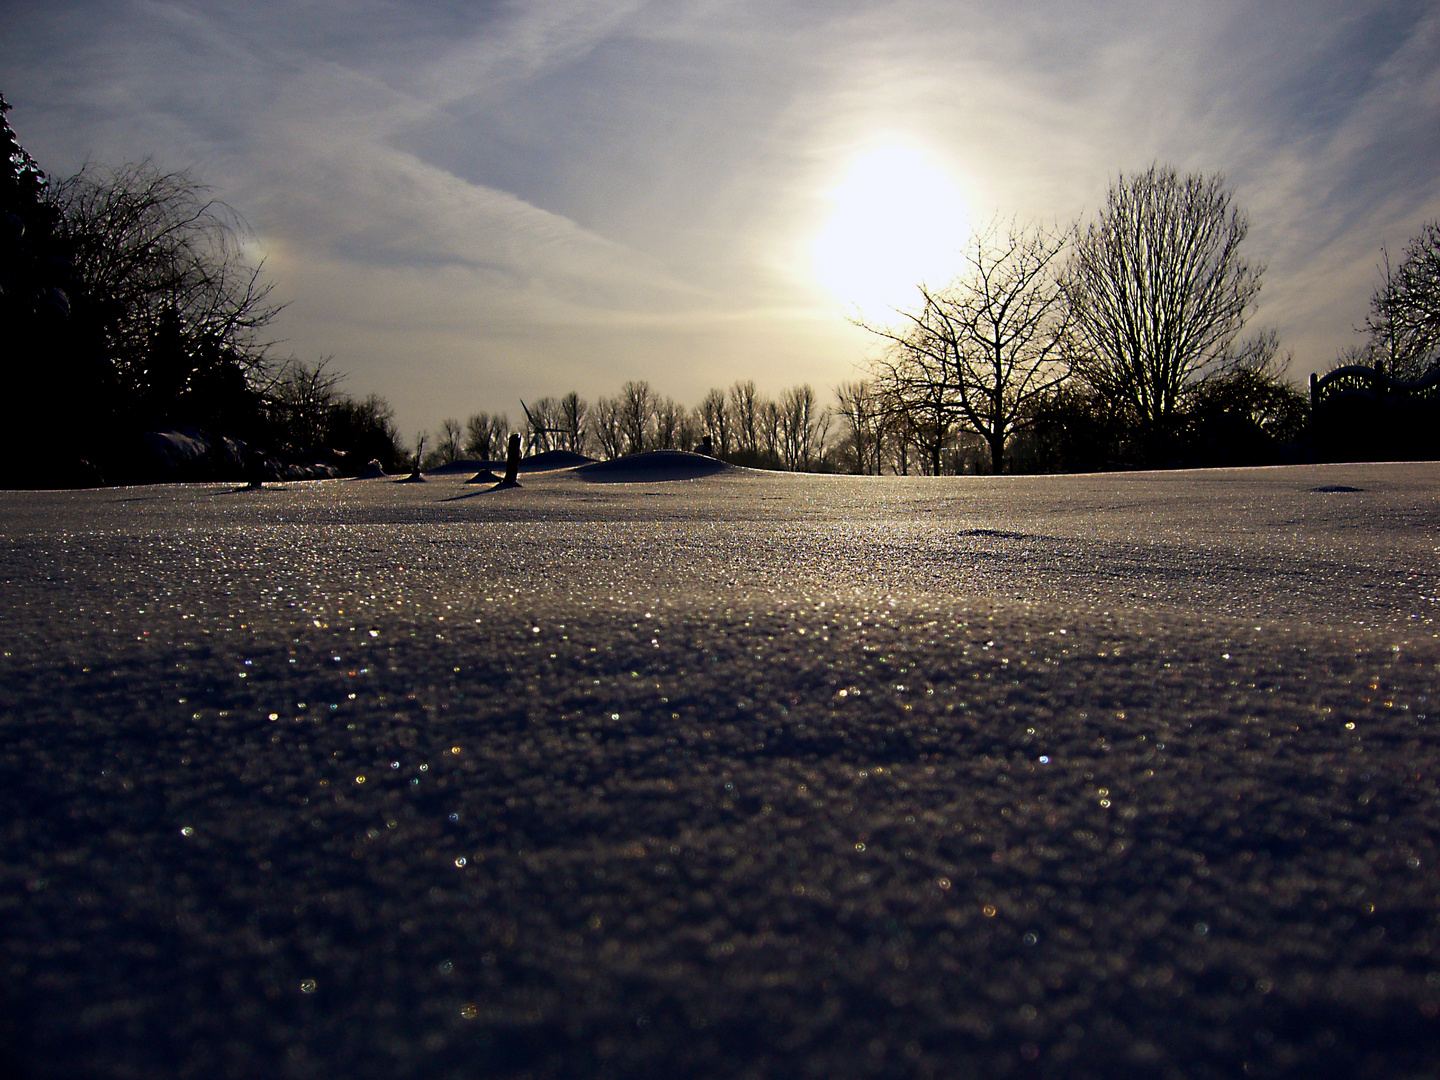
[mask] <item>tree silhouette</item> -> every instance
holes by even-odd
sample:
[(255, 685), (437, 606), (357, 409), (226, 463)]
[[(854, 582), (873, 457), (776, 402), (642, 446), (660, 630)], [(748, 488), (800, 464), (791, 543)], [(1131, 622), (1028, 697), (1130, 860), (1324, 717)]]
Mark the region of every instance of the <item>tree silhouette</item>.
[(450, 464), (460, 459), (463, 452), (463, 430), (458, 420), (451, 418), (447, 418), (442, 421), (441, 428), (437, 441), (436, 451), (442, 464)]
[(167, 172), (147, 161), (108, 169), (91, 166), (55, 185), (50, 198), (60, 213), (58, 233), (73, 256), (76, 276), (88, 296), (111, 313), (104, 330), (118, 390), (143, 410), (151, 423), (194, 418), (176, 414), (175, 405), (195, 381), (213, 377), (201, 364), (208, 357), (233, 366), (253, 382), (265, 372), (267, 344), (258, 334), (281, 310), (270, 298), (272, 286), (262, 279), (263, 265), (251, 266), (242, 255), (247, 228), (236, 212), (210, 197), (209, 190), (187, 172)]
[(778, 406), (780, 418), (780, 445), (782, 461), (788, 470), (797, 471), (809, 469), (818, 444), (824, 445), (819, 429), (822, 423), (828, 425), (828, 411), (819, 407), (815, 392), (811, 386), (805, 384), (790, 388), (782, 396)]
[[(0, 94), (0, 343), (0, 375), (11, 407), (0, 435), (0, 456), (15, 465), (11, 482), (65, 485), (96, 482), (100, 475), (88, 459), (107, 440), (119, 405), (106, 361), (103, 333), (107, 312), (94, 302), (79, 279), (49, 178), (20, 143), (7, 118), (11, 105)], [(56, 440), (60, 431), (70, 431), (68, 439)]]
[(643, 452), (649, 443), (651, 422), (656, 402), (649, 383), (643, 380), (632, 380), (623, 384), (619, 401), (619, 422), (625, 441), (625, 453), (632, 454)]
[(339, 395), (338, 386), (346, 376), (332, 368), (333, 357), (324, 357), (312, 366), (294, 357), (286, 361), (265, 394), (281, 447), (292, 450), (310, 450), (324, 445), (328, 423), (328, 415)]
[(357, 473), (373, 460), (378, 460), (385, 471), (394, 471), (402, 462), (403, 456), (392, 408), (381, 396), (371, 394), (358, 401), (340, 393), (332, 402), (326, 418), (325, 445), (351, 454), (353, 468)]
[(510, 428), (507, 414), (491, 414), (482, 411), (470, 416), (466, 423), (464, 441), (464, 451), (483, 460), (495, 460), (501, 451)]
[(966, 267), (945, 287), (919, 286), (923, 303), (918, 313), (905, 313), (909, 324), (897, 330), (866, 326), (896, 346), (878, 369), (906, 408), (924, 418), (920, 429), (930, 433), (927, 449), (933, 472), (938, 472), (953, 420), (961, 420), (987, 441), (992, 472), (1004, 472), (1006, 440), (1028, 420), (1034, 401), (1068, 375), (1064, 354), (1069, 321), (1068, 306), (1055, 274), (1065, 238), (1040, 227), (1024, 228), (994, 224), (974, 232), (964, 252)]
[(570, 391), (560, 399), (558, 416), (559, 428), (563, 432), (564, 448), (574, 453), (584, 454), (587, 440), (587, 418), (590, 406), (576, 392)]
[(835, 391), (838, 404), (837, 413), (843, 425), (844, 441), (849, 447), (851, 471), (858, 475), (871, 473), (878, 475), (881, 469), (881, 449), (884, 431), (884, 408), (870, 380), (841, 383)]
[(602, 397), (597, 400), (592, 414), (591, 427), (602, 452), (607, 460), (613, 460), (624, 454), (625, 444), (625, 435), (623, 427), (621, 399)]
[[(914, 440), (923, 455), (929, 474), (938, 475), (941, 470), (943, 453), (964, 416), (961, 391), (962, 376), (958, 356), (947, 342), (944, 318), (938, 312), (936, 298), (926, 294), (921, 311), (904, 315), (910, 325), (896, 330), (870, 328), (889, 343), (885, 352), (870, 362), (885, 407), (888, 425)], [(902, 437), (901, 471), (909, 470)]]
[(68, 294), (74, 286), (73, 265), (58, 235), (60, 213), (48, 199), (50, 180), (32, 156), (22, 148), (7, 116), (13, 107), (0, 94), (0, 310), (5, 318), (7, 335), (31, 330), (36, 320), (58, 320), (69, 314), (71, 299)]
[(652, 411), (653, 423), (653, 449), (677, 449), (681, 435), (681, 429), (686, 413), (685, 408), (671, 398), (656, 396), (654, 400)]
[(698, 406), (699, 420), (704, 432), (712, 437), (712, 443), (715, 454), (722, 459), (728, 458), (731, 452), (732, 432), (731, 414), (727, 404), (726, 396), (723, 390), (712, 388)]
[(754, 459), (759, 453), (759, 424), (760, 400), (754, 380), (737, 380), (729, 390), (731, 415), (735, 450)]
[(1367, 354), (1371, 361), (1383, 359), (1391, 375), (1397, 379), (1416, 380), (1426, 374), (1440, 359), (1440, 220), (1430, 222), (1408, 243), (1401, 263), (1392, 268), (1388, 253), (1382, 249), (1382, 281), (1373, 298), (1366, 326), (1371, 336)]
[(1073, 368), (1105, 396), (1128, 407), (1136, 420), (1146, 457), (1160, 460), (1176, 440), (1185, 390), (1205, 373), (1225, 366), (1260, 287), (1263, 268), (1244, 260), (1239, 250), (1249, 228), (1244, 214), (1234, 207), (1232, 194), (1219, 176), (1179, 175), (1171, 168), (1157, 165), (1142, 173), (1120, 176), (1111, 187), (1097, 220), (1078, 233), (1064, 281), (1077, 342)]

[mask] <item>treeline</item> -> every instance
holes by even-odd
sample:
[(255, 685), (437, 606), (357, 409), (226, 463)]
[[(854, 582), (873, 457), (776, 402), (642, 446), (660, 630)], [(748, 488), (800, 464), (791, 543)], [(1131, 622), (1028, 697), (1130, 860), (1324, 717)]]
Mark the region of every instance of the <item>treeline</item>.
[[(696, 450), (708, 434), (715, 457), (748, 467), (824, 473), (917, 475), (990, 473), (993, 469), (990, 446), (980, 434), (963, 426), (952, 427), (943, 441), (937, 470), (934, 437), (914, 422), (915, 414), (875, 379), (840, 383), (830, 404), (822, 406), (810, 385), (793, 386), (774, 399), (760, 393), (749, 380), (709, 391), (700, 404), (689, 408), (655, 393), (645, 381), (628, 382), (617, 395), (590, 403), (573, 392), (560, 399), (542, 398), (529, 406), (531, 418), (512, 427), (507, 414), (475, 413), (465, 423), (447, 418), (437, 433), (425, 435), (424, 470), (463, 460), (503, 459), (508, 432), (520, 431), (526, 455), (560, 449), (607, 460), (654, 449)], [(1305, 432), (1306, 402), (1292, 387), (1243, 372), (1205, 381), (1186, 411), (1195, 460), (1213, 464), (1265, 463), (1298, 453)], [(1051, 390), (1038, 399), (1029, 423), (1008, 436), (1004, 470), (1019, 473), (1081, 471), (1132, 466), (1133, 432), (1123, 416), (1078, 382)], [(554, 423), (553, 407), (566, 400), (570, 404), (562, 423)]]
[[(707, 434), (718, 457), (766, 468), (863, 473), (1051, 472), (1118, 468), (1272, 464), (1312, 459), (1310, 400), (1286, 378), (1290, 362), (1273, 330), (1246, 332), (1265, 270), (1242, 252), (1249, 225), (1222, 179), (1157, 167), (1116, 178), (1095, 218), (1061, 229), (998, 222), (975, 232), (965, 249), (963, 270), (945, 284), (920, 283), (915, 306), (888, 323), (863, 324), (881, 344), (864, 378), (834, 387), (834, 400), (821, 406), (809, 385), (791, 388), (772, 401), (747, 382), (712, 391), (689, 409), (635, 381), (590, 406), (573, 394), (528, 406), (523, 430), (532, 449), (559, 447), (611, 457), (653, 448), (690, 448)], [(1430, 223), (1393, 266), (1388, 256), (1364, 326), (1365, 343), (1343, 353), (1336, 364), (1367, 364), (1402, 380), (1420, 380), (1436, 369), (1440, 330), (1440, 223)], [(444, 453), (489, 456), (496, 420), (481, 413), (465, 427), (447, 420)]]
[(179, 429), (188, 452), (201, 454), (193, 466), (205, 475), (323, 475), (360, 468), (372, 458), (393, 469), (403, 457), (388, 404), (374, 395), (359, 401), (341, 392), (326, 360), (312, 365), (276, 355), (264, 332), (280, 310), (259, 267), (245, 260), (245, 223), (188, 173), (164, 171), (149, 161), (111, 169), (89, 166), (70, 178), (53, 181), (20, 145), (5, 115), (11, 106), (0, 97), (0, 333), (5, 343), (0, 369), (11, 408), (0, 435), (7, 484), (62, 486), (162, 478), (155, 470), (172, 466), (149, 433)]
[[(821, 405), (814, 389), (809, 384), (792, 387), (773, 400), (760, 392), (753, 380), (737, 381), (727, 390), (711, 389), (701, 403), (691, 408), (655, 392), (646, 380), (627, 381), (618, 394), (589, 403), (573, 391), (559, 398), (545, 397), (521, 406), (526, 419), (518, 426), (527, 455), (559, 449), (607, 459), (653, 450), (696, 450), (708, 436), (714, 456), (750, 467), (799, 471), (838, 471), (837, 446), (829, 437), (836, 412)], [(508, 415), (481, 412), (471, 415), (463, 426), (457, 419), (446, 419), (432, 442), (433, 449), (423, 460), (426, 469), (468, 457), (489, 461), (503, 456), (505, 440), (511, 429)]]

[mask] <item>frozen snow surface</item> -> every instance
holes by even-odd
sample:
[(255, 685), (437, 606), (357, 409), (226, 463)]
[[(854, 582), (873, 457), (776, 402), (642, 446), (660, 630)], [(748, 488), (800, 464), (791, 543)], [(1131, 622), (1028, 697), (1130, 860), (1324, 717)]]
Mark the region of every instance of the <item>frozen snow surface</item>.
[(688, 481), (663, 470), (602, 486), (565, 471), (529, 474), (522, 489), (475, 491), (459, 473), (420, 485), (346, 481), (0, 494), (0, 821), (0, 1067), (32, 1077), (1430, 1077), (1440, 1076), (1440, 757), (1434, 696), (1440, 683), (1440, 465), (1375, 465), (1079, 477), (926, 479), (799, 477), (732, 469)]

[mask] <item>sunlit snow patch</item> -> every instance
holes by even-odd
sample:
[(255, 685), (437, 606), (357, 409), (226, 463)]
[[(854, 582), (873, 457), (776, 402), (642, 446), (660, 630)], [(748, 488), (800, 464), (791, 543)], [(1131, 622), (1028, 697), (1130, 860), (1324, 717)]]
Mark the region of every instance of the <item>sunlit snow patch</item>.
[(372, 459), (361, 472), (360, 472), (353, 478), (358, 480), (387, 478), (388, 474), (384, 470), (378, 459)]

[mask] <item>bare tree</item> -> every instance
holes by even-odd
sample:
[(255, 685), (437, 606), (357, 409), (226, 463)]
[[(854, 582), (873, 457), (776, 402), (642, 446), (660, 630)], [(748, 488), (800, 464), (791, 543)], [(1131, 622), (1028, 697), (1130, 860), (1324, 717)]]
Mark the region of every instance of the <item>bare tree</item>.
[(683, 441), (685, 434), (686, 409), (669, 397), (656, 400), (653, 408), (655, 439), (655, 446), (659, 449), (684, 449)]
[(908, 442), (913, 442), (921, 452), (923, 468), (933, 476), (942, 470), (945, 449), (952, 444), (955, 431), (964, 418), (960, 360), (946, 340), (947, 326), (934, 297), (926, 293), (920, 312), (903, 313), (908, 325), (893, 330), (866, 326), (889, 342), (886, 351), (870, 362), (885, 410), (886, 424), (905, 435), (896, 448), (902, 452), (898, 471), (908, 472)]
[(460, 459), (462, 455), (462, 442), (463, 430), (458, 420), (451, 418), (447, 418), (442, 421), (440, 433), (437, 442), (436, 453), (441, 464), (450, 464)]
[(857, 475), (871, 473), (879, 475), (881, 464), (880, 450), (884, 428), (883, 406), (871, 382), (867, 380), (839, 384), (835, 391), (838, 403), (837, 413), (843, 425), (844, 440), (850, 446), (852, 471)]
[(601, 397), (597, 400), (591, 416), (591, 427), (602, 452), (607, 460), (612, 460), (624, 454), (625, 438), (622, 419), (622, 405), (619, 399)]
[(576, 454), (584, 454), (586, 445), (588, 404), (572, 390), (561, 398), (559, 404), (559, 426), (563, 432), (564, 448)]
[(323, 357), (312, 366), (292, 357), (285, 362), (270, 386), (265, 398), (266, 406), (288, 450), (309, 450), (321, 446), (326, 433), (329, 414), (338, 396), (338, 386), (346, 377), (330, 368), (334, 357)]
[(737, 381), (729, 390), (735, 442), (739, 451), (753, 455), (759, 453), (759, 416), (757, 387), (753, 380)]
[(1383, 360), (1392, 377), (1412, 380), (1422, 378), (1440, 359), (1440, 219), (1427, 223), (1407, 245), (1402, 262), (1392, 267), (1388, 252), (1382, 250), (1382, 281), (1371, 300), (1371, 312), (1364, 323), (1371, 336), (1367, 351), (1370, 361)]
[(554, 398), (548, 396), (537, 400), (535, 407), (536, 428), (533, 434), (536, 440), (536, 448), (543, 451), (557, 448), (560, 435), (558, 404)]
[(917, 461), (925, 457), (925, 449), (917, 432), (914, 416), (903, 401), (899, 399), (892, 384), (877, 380), (876, 384), (882, 419), (881, 425), (886, 437), (882, 441), (885, 453), (884, 458), (897, 475), (910, 475), (912, 455)]
[(811, 471), (824, 472), (832, 472), (832, 454), (833, 448), (830, 442), (830, 433), (835, 416), (834, 410), (827, 405), (819, 411), (814, 422), (814, 433), (812, 441), (813, 461), (807, 466)]
[[(938, 385), (918, 388), (922, 398), (933, 392), (951, 392), (956, 414), (987, 442), (992, 472), (1004, 472), (1006, 439), (1025, 424), (1039, 398), (1066, 377), (1065, 346), (1069, 320), (1067, 303), (1054, 273), (1066, 238), (1039, 227), (1023, 228), (994, 224), (975, 232), (964, 252), (966, 265), (950, 284), (936, 290), (921, 284), (923, 306), (919, 315), (906, 315), (912, 325), (900, 332), (870, 328), (910, 352), (936, 350), (943, 354), (910, 359), (906, 372), (933, 376)], [(948, 410), (936, 401), (926, 411), (933, 428)], [(930, 448), (936, 471), (939, 466), (934, 456), (947, 441), (939, 436)]]
[(728, 457), (731, 451), (732, 436), (730, 411), (727, 407), (725, 391), (718, 389), (711, 389), (698, 407), (699, 419), (703, 432), (711, 435), (714, 449), (718, 457), (723, 459)]
[(523, 434), (523, 439), (528, 452), (545, 452), (556, 448), (560, 434), (558, 405), (554, 398), (546, 396), (527, 405), (522, 399), (521, 406), (526, 418)]
[(684, 450), (693, 450), (697, 448), (706, 432), (700, 417), (698, 410), (687, 410), (680, 405), (680, 417), (677, 431), (676, 442), (677, 448)]
[(779, 466), (781, 459), (781, 447), (782, 417), (780, 408), (775, 401), (767, 398), (757, 398), (755, 402), (758, 445), (757, 452), (761, 453), (770, 467)]
[(499, 413), (491, 416), (490, 421), (491, 443), (493, 451), (493, 460), (504, 460), (508, 454), (508, 439), (513, 429), (506, 413)]
[(465, 429), (464, 448), (465, 452), (483, 460), (491, 460), (494, 441), (491, 425), (491, 416), (483, 411), (471, 415), (466, 422)]
[(782, 395), (778, 408), (780, 423), (780, 447), (782, 460), (786, 468), (792, 471), (804, 471), (810, 467), (815, 444), (820, 410), (813, 387), (806, 384), (790, 388)]
[(1078, 232), (1064, 282), (1077, 339), (1074, 369), (1105, 396), (1128, 407), (1136, 418), (1147, 455), (1156, 456), (1174, 439), (1186, 390), (1208, 372), (1223, 367), (1259, 290), (1264, 267), (1246, 261), (1238, 251), (1249, 229), (1245, 215), (1233, 205), (1232, 194), (1220, 176), (1178, 175), (1173, 168), (1155, 165), (1143, 173), (1118, 176), (1096, 221)]
[(651, 422), (655, 404), (654, 395), (647, 381), (627, 381), (622, 388), (619, 403), (620, 421), (626, 444), (626, 453), (631, 454), (643, 452), (649, 442)]
[(482, 411), (471, 415), (466, 423), (463, 446), (464, 452), (485, 460), (495, 460), (504, 455), (506, 442), (510, 429), (508, 415), (501, 413), (492, 415)]

